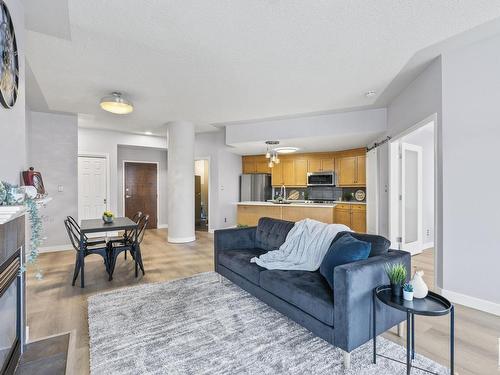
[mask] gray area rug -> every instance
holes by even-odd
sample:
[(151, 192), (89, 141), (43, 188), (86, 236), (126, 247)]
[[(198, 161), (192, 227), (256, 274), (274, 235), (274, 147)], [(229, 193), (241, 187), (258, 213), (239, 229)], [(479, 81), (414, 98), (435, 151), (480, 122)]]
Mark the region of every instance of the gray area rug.
[[(161, 283), (147, 284), (91, 296), (88, 301), (88, 311), (90, 342), (90, 368), (93, 375), (107, 374), (323, 374), (401, 374), (406, 372), (405, 366), (382, 358), (375, 365), (371, 363), (372, 351), (371, 341), (351, 353), (352, 369), (344, 372), (342, 361), (342, 351), (324, 341), (227, 280), (220, 284), (216, 273), (203, 273), (193, 277)], [(379, 336), (378, 341), (379, 353), (405, 361), (405, 349)], [(418, 354), (414, 364), (432, 371), (447, 374), (446, 368)], [(413, 368), (412, 374), (424, 373)]]

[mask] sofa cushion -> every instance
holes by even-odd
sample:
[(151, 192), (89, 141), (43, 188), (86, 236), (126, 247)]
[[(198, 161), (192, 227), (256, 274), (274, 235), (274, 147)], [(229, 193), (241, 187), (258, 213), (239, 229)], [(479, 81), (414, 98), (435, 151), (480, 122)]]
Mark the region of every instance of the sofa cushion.
[(333, 327), (333, 294), (327, 283), (319, 272), (278, 270), (265, 270), (260, 273), (260, 286), (269, 292), (293, 305), (324, 323)]
[(321, 275), (325, 278), (333, 291), (334, 279), (334, 268), (337, 266), (353, 262), (360, 260), (367, 259), (370, 253), (371, 247), (371, 243), (358, 240), (349, 234), (347, 234), (332, 243), (321, 263), (320, 270)]
[(259, 275), (261, 271), (266, 270), (255, 263), (250, 263), (251, 258), (259, 256), (267, 252), (261, 249), (243, 249), (241, 250), (229, 250), (221, 251), (218, 256), (219, 262), (222, 265), (257, 285), (259, 285), (260, 278)]
[(274, 250), (278, 249), (284, 242), (288, 233), (292, 228), (294, 226), (294, 222), (292, 222), (281, 220), (264, 217), (259, 219), (258, 225), (256, 231), (256, 236), (255, 241), (256, 247), (267, 251)]
[(343, 236), (347, 234), (351, 235), (353, 237), (358, 240), (370, 243), (371, 245), (371, 249), (369, 257), (380, 255), (387, 253), (390, 247), (391, 243), (388, 239), (382, 236), (369, 234), (359, 233), (355, 232), (343, 231), (337, 234), (332, 242), (332, 243), (339, 239)]

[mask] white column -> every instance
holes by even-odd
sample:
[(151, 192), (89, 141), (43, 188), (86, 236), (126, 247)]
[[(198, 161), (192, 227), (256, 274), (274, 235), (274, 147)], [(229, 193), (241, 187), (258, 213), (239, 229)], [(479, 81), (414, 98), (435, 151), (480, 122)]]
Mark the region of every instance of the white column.
[(167, 191), (168, 211), (168, 242), (175, 243), (182, 243), (194, 241), (195, 237), (194, 198), (194, 142), (195, 138), (194, 127), (193, 123), (182, 121), (167, 122), (168, 153)]

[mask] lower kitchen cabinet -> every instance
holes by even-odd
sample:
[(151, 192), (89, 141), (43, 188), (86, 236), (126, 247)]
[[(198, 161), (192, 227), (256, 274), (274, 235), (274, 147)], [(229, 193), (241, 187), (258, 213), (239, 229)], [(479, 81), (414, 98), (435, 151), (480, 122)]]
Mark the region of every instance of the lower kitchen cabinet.
[(277, 206), (259, 205), (238, 205), (237, 214), (237, 225), (257, 226), (258, 222), (261, 217), (268, 217), (277, 219), (281, 219), (281, 207), (276, 205)]
[(335, 208), (335, 222), (341, 224), (347, 225), (349, 227), (355, 232), (366, 233), (366, 206), (359, 204), (338, 204)]
[(311, 207), (289, 206), (290, 207), (282, 206), (282, 216), (283, 220), (294, 221), (294, 222), (299, 221), (303, 219), (308, 218), (329, 224), (334, 222), (334, 207)]

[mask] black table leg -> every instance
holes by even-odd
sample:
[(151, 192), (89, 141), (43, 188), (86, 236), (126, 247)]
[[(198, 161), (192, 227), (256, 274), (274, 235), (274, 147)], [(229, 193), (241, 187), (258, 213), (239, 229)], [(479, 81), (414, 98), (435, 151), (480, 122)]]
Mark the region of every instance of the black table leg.
[(415, 315), (413, 314), (411, 314), (411, 349), (412, 347), (411, 359), (414, 360), (415, 358), (415, 325), (414, 323), (415, 319)]
[(82, 232), (80, 236), (79, 248), (80, 266), (81, 288), (84, 288), (84, 242), (84, 236)]
[(451, 375), (454, 375), (454, 307), (452, 304), (450, 311), (450, 371)]
[(407, 338), (406, 336), (407, 341), (407, 345), (406, 349), (407, 353), (407, 375), (410, 375), (411, 371), (411, 321), (411, 313), (407, 311), (407, 323), (406, 321), (407, 327)]
[(375, 290), (374, 288), (373, 295), (373, 325), (372, 323), (373, 331), (373, 363), (376, 364), (376, 342), (377, 338), (376, 333), (376, 295)]

